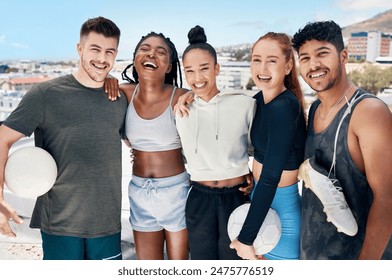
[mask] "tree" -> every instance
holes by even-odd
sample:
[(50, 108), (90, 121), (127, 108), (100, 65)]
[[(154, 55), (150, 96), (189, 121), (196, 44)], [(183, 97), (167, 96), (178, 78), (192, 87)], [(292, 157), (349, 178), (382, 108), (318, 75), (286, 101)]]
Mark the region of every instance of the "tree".
[(250, 48), (246, 48), (244, 49), (240, 49), (235, 51), (233, 55), (236, 61), (249, 61), (251, 60), (250, 53), (251, 52)]
[(386, 88), (390, 87), (392, 80), (392, 68), (382, 69), (373, 65), (370, 65), (365, 67), (362, 71), (355, 70), (349, 73), (348, 75), (353, 82), (367, 91), (373, 94), (377, 94)]

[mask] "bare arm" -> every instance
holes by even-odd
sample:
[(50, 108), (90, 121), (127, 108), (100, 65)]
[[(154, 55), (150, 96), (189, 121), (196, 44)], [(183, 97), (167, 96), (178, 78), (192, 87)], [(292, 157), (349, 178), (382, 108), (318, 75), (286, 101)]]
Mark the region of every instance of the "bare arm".
[(120, 92), (118, 79), (109, 74), (105, 79), (104, 84), (104, 89), (108, 96), (108, 99), (115, 101), (116, 99), (121, 97), (121, 93)]
[(17, 223), (22, 223), (23, 221), (17, 214), (15, 210), (9, 205), (4, 201), (4, 197), (3, 193), (4, 187), (4, 175), (5, 165), (7, 160), (10, 147), (17, 141), (23, 137), (24, 135), (16, 131), (11, 129), (4, 125), (1, 125), (0, 128), (0, 233), (7, 236), (14, 237), (16, 236), (12, 230), (9, 224), (10, 219)]
[(187, 105), (192, 103), (194, 99), (194, 94), (192, 91), (188, 91), (179, 97), (177, 102), (174, 108), (174, 114), (179, 114), (180, 117), (189, 116), (189, 109), (187, 106)]
[[(354, 161), (359, 162), (358, 166), (364, 170), (370, 186), (373, 192), (373, 202), (368, 216), (365, 239), (359, 259), (380, 259), (391, 237), (392, 229), (392, 174), (391, 170), (392, 164), (392, 115), (389, 109), (379, 101), (374, 99), (368, 99), (361, 102), (354, 113), (352, 130), (358, 141), (358, 147), (360, 151), (359, 158), (354, 156)], [(362, 160), (358, 159), (362, 156)]]

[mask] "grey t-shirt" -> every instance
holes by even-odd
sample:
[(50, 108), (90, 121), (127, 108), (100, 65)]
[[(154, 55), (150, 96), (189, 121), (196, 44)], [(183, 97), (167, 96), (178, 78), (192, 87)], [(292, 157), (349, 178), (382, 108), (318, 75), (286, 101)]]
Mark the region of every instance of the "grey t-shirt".
[(54, 157), (58, 167), (58, 176), (54, 186), (48, 193), (38, 198), (34, 209), (30, 226), (34, 228), (40, 228), (45, 232), (51, 234), (73, 236), (87, 238), (104, 236), (116, 233), (121, 230), (121, 185), (122, 167), (121, 136), (124, 124), (127, 105), (126, 98), (121, 98), (114, 102), (110, 101), (102, 88), (89, 88), (82, 85), (71, 74), (37, 85), (25, 95), (19, 105), (3, 124), (29, 137), (34, 131), (36, 145), (45, 149)]

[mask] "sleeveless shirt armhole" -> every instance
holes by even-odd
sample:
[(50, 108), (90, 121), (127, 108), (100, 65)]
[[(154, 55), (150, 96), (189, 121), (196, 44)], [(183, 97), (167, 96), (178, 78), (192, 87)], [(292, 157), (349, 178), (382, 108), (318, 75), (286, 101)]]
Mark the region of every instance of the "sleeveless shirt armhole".
[(176, 86), (173, 86), (173, 88), (169, 104), (170, 110), (170, 114), (173, 121), (175, 124), (175, 118), (173, 110), (172, 102), (173, 102), (175, 92), (177, 88)]

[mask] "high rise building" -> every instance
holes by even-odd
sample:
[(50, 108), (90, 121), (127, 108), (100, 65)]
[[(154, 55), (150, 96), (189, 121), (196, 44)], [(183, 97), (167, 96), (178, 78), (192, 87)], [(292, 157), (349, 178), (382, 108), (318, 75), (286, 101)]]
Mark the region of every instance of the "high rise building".
[(392, 57), (392, 35), (383, 33), (379, 31), (370, 31), (368, 32), (363, 32), (351, 33), (351, 35), (347, 41), (347, 46), (349, 57), (354, 59), (356, 61), (363, 60), (371, 62), (376, 62), (378, 58)]

